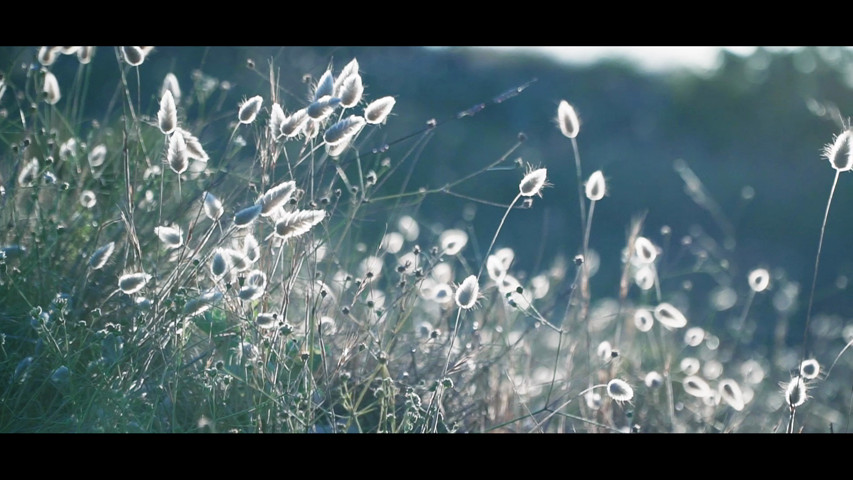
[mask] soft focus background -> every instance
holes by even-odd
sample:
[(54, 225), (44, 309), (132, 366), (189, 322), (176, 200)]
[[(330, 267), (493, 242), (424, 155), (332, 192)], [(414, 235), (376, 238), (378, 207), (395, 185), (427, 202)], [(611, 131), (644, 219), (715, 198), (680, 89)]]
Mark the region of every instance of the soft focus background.
[[(174, 72), (183, 85), (210, 85), (229, 116), (244, 97), (271, 91), (266, 77), (273, 68), (286, 92), (282, 105), (302, 106), (308, 93), (306, 79), (317, 78), (332, 63), (337, 70), (354, 57), (359, 61), (365, 85), (397, 98), (394, 116), (383, 131), (390, 160), (400, 159), (412, 144), (406, 137), (423, 129), (430, 118), (440, 121), (414, 170), (411, 186), (437, 187), (476, 170), (503, 155), (522, 131), (529, 139), (515, 155), (534, 165), (546, 167), (552, 187), (530, 209), (511, 213), (496, 245), (516, 248), (518, 267), (532, 273), (546, 269), (558, 255), (570, 259), (580, 250), (581, 237), (572, 146), (556, 126), (557, 104), (566, 99), (580, 114), (582, 125), (578, 142), (585, 177), (601, 168), (608, 180), (608, 195), (596, 208), (590, 244), (600, 257), (600, 269), (591, 282), (594, 294), (611, 296), (617, 292), (621, 253), (632, 217), (646, 212), (644, 234), (675, 255), (683, 237), (706, 244), (710, 259), (731, 275), (723, 278), (663, 279), (701, 299), (712, 294), (722, 281), (745, 282), (748, 271), (760, 265), (769, 268), (776, 278), (799, 286), (798, 302), (789, 310), (792, 324), (788, 340), (794, 346), (800, 342), (822, 219), (834, 173), (821, 153), (853, 110), (853, 54), (845, 48), (750, 48), (678, 50), (681, 60), (661, 60), (670, 49), (605, 52), (590, 49), (355, 47), (158, 47), (139, 71), (141, 85), (159, 84), (167, 72)], [(853, 269), (849, 248), (853, 232), (853, 180), (844, 173), (839, 182), (828, 223), (814, 310), (849, 319), (853, 312), (846, 286)], [(459, 197), (431, 196), (418, 209), (419, 220), (444, 227), (470, 226), (482, 253), (502, 215), (503, 208), (472, 201), (469, 207), (459, 209)], [(113, 52), (103, 48), (95, 58), (89, 84), (109, 86), (91, 91), (85, 99), (84, 111), (107, 112), (118, 101)], [(506, 205), (517, 192), (519, 171), (502, 169), (480, 177), (464, 191), (473, 198)], [(674, 166), (680, 160), (695, 173), (718, 212), (715, 216), (685, 193), (685, 182)], [(0, 48), (0, 66), (13, 65), (6, 75), (15, 75), (34, 64), (34, 48)], [(62, 57), (51, 69), (60, 79), (74, 76), (78, 61)], [(695, 322), (711, 328), (738, 313), (733, 311)], [(757, 343), (772, 332), (773, 318), (759, 319)], [(228, 140), (199, 132), (210, 153)], [(523, 92), (498, 104), (495, 96), (524, 85)], [(482, 102), (486, 107), (472, 116), (457, 118), (460, 113)], [(377, 241), (384, 231), (384, 218), (375, 216)], [(660, 234), (663, 227), (671, 229), (670, 241)], [(231, 117), (208, 121), (227, 123)]]

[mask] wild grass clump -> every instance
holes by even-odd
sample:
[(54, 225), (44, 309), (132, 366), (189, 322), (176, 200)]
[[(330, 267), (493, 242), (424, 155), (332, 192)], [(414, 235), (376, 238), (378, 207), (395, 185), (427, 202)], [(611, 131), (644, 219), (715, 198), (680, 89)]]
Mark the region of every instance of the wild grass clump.
[[(675, 225), (648, 228), (640, 211), (628, 227), (621, 259), (599, 258), (592, 230), (595, 210), (607, 209), (611, 186), (602, 171), (580, 160), (578, 115), (567, 101), (560, 101), (553, 136), (572, 142), (573, 163), (560, 152), (545, 152), (542, 167), (531, 167), (519, 157), (526, 135), (508, 131), (499, 158), (472, 158), (459, 167), (465, 172), (437, 187), (421, 184), (412, 174), (427, 142), (439, 142), (451, 123), (431, 120), (415, 133), (393, 130), (398, 107), (410, 100), (383, 89), (381, 80), (366, 84), (357, 60), (298, 73), (271, 62), (268, 74), (249, 64), (263, 89), (241, 92), (199, 71), (188, 79), (171, 72), (151, 85), (139, 74), (159, 52), (153, 47), (35, 47), (22, 50), (23, 71), (8, 65), (0, 89), (2, 159), (0, 169), (0, 373), (0, 432), (408, 432), (777, 432), (847, 430), (849, 385), (837, 384), (853, 367), (844, 352), (853, 342), (853, 333), (828, 312), (811, 316), (812, 300), (807, 306), (807, 346), (778, 343), (771, 355), (756, 355), (751, 347), (757, 323), (773, 319), (782, 329), (795, 314), (801, 284), (778, 269), (732, 266), (708, 233)], [(541, 215), (536, 203), (547, 195), (573, 198), (577, 189), (581, 243), (561, 244), (562, 256), (544, 260), (542, 270), (524, 271), (536, 249), (502, 244), (500, 233), (518, 216)], [(848, 129), (824, 153), (838, 173), (850, 169)], [(487, 232), (477, 230), (464, 208), (471, 203), (492, 209), (503, 218)], [(479, 199), (466, 189), (503, 174), (519, 186)], [(82, 109), (88, 90), (116, 89), (116, 100), (103, 112)], [(453, 115), (453, 120), (472, 117), (491, 104), (515, 100), (533, 81)], [(437, 225), (422, 214), (439, 195), (461, 202)], [(91, 85), (86, 79), (100, 56), (112, 73), (112, 85)], [(696, 199), (707, 194), (683, 160), (676, 167)], [(607, 268), (622, 275), (618, 286), (597, 284), (596, 271)], [(573, 170), (577, 185), (551, 185), (549, 174)], [(56, 66), (75, 62), (77, 75), (60, 75)], [(556, 240), (530, 234), (528, 246)], [(819, 245), (811, 293), (817, 280)]]

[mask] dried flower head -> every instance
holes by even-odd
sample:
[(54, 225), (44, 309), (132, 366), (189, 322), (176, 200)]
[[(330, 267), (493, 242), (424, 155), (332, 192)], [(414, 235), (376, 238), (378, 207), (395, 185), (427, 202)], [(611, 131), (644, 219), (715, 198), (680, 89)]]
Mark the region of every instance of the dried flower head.
[(853, 129), (848, 128), (843, 132), (836, 136), (833, 143), (824, 147), (824, 155), (835, 169), (841, 172), (847, 171), (853, 169), (853, 140)]
[(604, 177), (602, 171), (598, 170), (591, 175), (585, 185), (585, 192), (588, 199), (592, 201), (596, 201), (600, 200), (605, 196), (606, 190), (605, 178)]
[(628, 383), (620, 379), (612, 379), (607, 384), (607, 394), (614, 400), (618, 402), (629, 402), (633, 397), (633, 390)]
[(547, 169), (543, 168), (538, 168), (540, 169), (531, 170), (525, 175), (519, 185), (519, 189), (522, 196), (531, 197), (538, 194), (541, 198), (541, 191), (547, 184)]
[(455, 293), (455, 300), (458, 307), (466, 310), (474, 307), (477, 302), (479, 294), (479, 286), (477, 277), (474, 275), (470, 275), (460, 284)]
[(566, 101), (562, 100), (558, 107), (558, 116), (557, 118), (560, 129), (564, 136), (571, 139), (576, 137), (579, 132), (579, 119), (573, 107)]
[(756, 293), (764, 291), (769, 285), (770, 278), (770, 274), (766, 269), (762, 268), (758, 268), (750, 272), (748, 276), (748, 282), (751, 289)]
[(242, 124), (250, 124), (255, 120), (263, 104), (263, 98), (259, 95), (248, 99), (242, 102), (239, 107), (238, 116), (239, 122)]
[(372, 124), (381, 124), (385, 122), (388, 116), (395, 105), (396, 101), (393, 96), (386, 96), (373, 101), (364, 109), (364, 117), (367, 123)]

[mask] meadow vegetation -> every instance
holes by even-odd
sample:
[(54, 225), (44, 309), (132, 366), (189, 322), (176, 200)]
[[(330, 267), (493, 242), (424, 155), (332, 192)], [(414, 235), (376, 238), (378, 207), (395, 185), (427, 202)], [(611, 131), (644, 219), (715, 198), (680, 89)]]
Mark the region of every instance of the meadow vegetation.
[[(617, 285), (597, 286), (596, 213), (607, 207), (609, 179), (621, 172), (595, 170), (584, 164), (584, 126), (567, 97), (548, 120), (564, 146), (541, 165), (529, 163), (518, 153), (526, 134), (507, 131), (505, 152), (496, 158), (470, 158), (465, 174), (438, 186), (425, 185), (412, 173), (427, 143), (440, 141), (455, 119), (475, 117), (485, 106), (518, 100), (530, 83), (488, 93), (445, 121), (427, 120), (419, 131), (389, 134), (401, 99), (377, 82), (366, 86), (356, 57), (330, 63), (327, 69), (311, 72), (259, 60), (246, 66), (269, 87), (241, 99), (231, 94), (229, 82), (198, 71), (186, 79), (170, 73), (152, 85), (139, 76), (156, 47), (33, 47), (4, 70), (0, 90), (0, 432), (224, 432), (363, 433), (509, 432), (666, 433), (847, 431), (850, 418), (853, 328), (830, 313), (812, 312), (824, 231), (819, 239), (813, 279), (791, 279), (772, 266), (755, 264), (732, 270), (719, 253), (721, 241), (701, 231), (675, 235), (672, 228), (646, 229), (641, 211), (626, 226)], [(580, 213), (574, 221), (583, 239), (533, 272), (516, 268), (518, 258), (535, 256), (537, 243), (561, 241), (530, 234), (530, 249), (502, 244), (500, 234), (512, 217), (537, 215), (537, 199), (557, 194)], [(770, 358), (755, 355), (750, 346), (757, 323), (772, 318), (782, 338), (793, 316), (807, 316), (801, 343)], [(823, 153), (837, 177), (853, 165), (853, 136), (842, 121)], [(466, 190), (507, 170), (517, 175), (518, 188), (482, 199)], [(685, 161), (675, 164), (693, 202), (713, 207), (713, 200)], [(421, 221), (419, 209), (436, 196), (459, 201), (440, 224)], [(488, 233), (470, 228), (473, 203), (501, 210), (503, 217)], [(90, 83), (92, 57), (107, 56), (113, 64), (113, 84)], [(116, 91), (105, 111), (86, 111), (88, 95)], [(547, 174), (557, 168), (571, 171), (576, 184), (554, 185)], [(692, 295), (692, 284), (714, 281), (711, 297)], [(811, 287), (807, 308), (795, 306), (801, 283)], [(54, 65), (77, 63), (74, 75), (55, 76)], [(727, 311), (727, 321), (716, 332), (706, 320)]]

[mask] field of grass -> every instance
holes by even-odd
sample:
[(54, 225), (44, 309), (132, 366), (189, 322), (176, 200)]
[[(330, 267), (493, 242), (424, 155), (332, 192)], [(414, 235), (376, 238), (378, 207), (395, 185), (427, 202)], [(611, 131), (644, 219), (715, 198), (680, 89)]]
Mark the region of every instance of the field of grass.
[[(21, 49), (13, 64), (0, 66), (0, 203), (0, 432), (481, 433), (722, 433), (847, 432), (850, 420), (853, 328), (831, 312), (812, 312), (821, 261), (819, 244), (833, 235), (831, 224), (815, 240), (814, 277), (794, 279), (765, 264), (731, 266), (720, 252), (725, 241), (699, 229), (684, 236), (682, 226), (647, 229), (641, 212), (627, 225), (615, 286), (592, 286), (602, 261), (596, 250), (596, 214), (607, 205), (610, 181), (621, 172), (591, 169), (584, 161), (584, 124), (567, 97), (546, 120), (563, 147), (542, 164), (521, 158), (524, 133), (487, 140), (506, 147), (500, 156), (469, 159), (460, 176), (430, 187), (414, 174), (427, 144), (441, 144), (445, 132), (490, 106), (518, 100), (530, 82), (472, 99), (470, 109), (440, 113), (415, 131), (389, 135), (403, 97), (361, 77), (357, 58), (329, 59), (328, 69), (301, 71), (258, 58), (244, 66), (265, 88), (239, 97), (230, 78), (216, 78), (199, 69), (186, 78), (167, 73), (154, 84), (142, 79), (152, 47), (36, 47)], [(500, 238), (514, 217), (537, 216), (539, 200), (552, 194), (564, 198), (583, 241), (559, 245), (563, 254), (533, 262), (543, 242), (562, 242), (530, 231), (529, 245), (510, 248)], [(853, 138), (841, 121), (823, 152), (827, 175), (838, 177), (853, 166)], [(688, 163), (681, 161), (675, 167), (688, 189), (684, 200), (724, 217)], [(422, 220), (421, 207), (437, 196), (453, 202), (441, 224)], [(472, 228), (479, 206), (500, 210), (501, 218), (488, 233)], [(479, 196), (497, 172), (516, 174), (517, 188)], [(758, 356), (752, 340), (761, 323), (773, 325), (774, 348)], [(109, 81), (92, 81), (91, 61), (95, 56), (110, 59)], [(572, 184), (552, 184), (548, 173), (557, 168), (571, 171)], [(712, 282), (711, 296), (693, 295), (695, 284)], [(804, 331), (788, 332), (796, 317), (806, 318)], [(815, 224), (837, 214), (829, 202)], [(93, 95), (103, 97), (97, 112), (86, 109)], [(542, 266), (532, 272), (517, 268), (517, 264)], [(788, 336), (803, 338), (796, 346), (785, 343)]]

